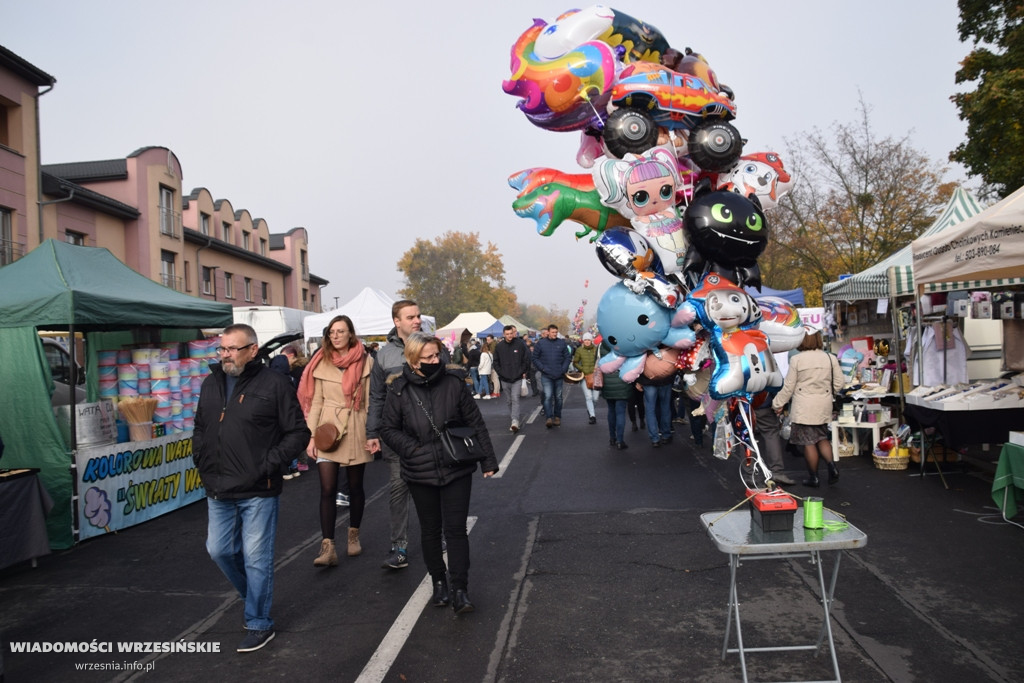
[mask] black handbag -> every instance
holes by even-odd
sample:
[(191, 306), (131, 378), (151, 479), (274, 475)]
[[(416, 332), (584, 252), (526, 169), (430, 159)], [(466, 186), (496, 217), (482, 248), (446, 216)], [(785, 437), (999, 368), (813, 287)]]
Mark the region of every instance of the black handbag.
[(457, 420), (449, 420), (445, 422), (445, 429), (440, 431), (434, 422), (430, 413), (410, 386), (410, 388), (414, 399), (426, 416), (434, 432), (438, 436), (445, 454), (446, 464), (451, 467), (466, 465), (473, 465), (485, 459), (486, 456), (476, 439), (476, 430)]

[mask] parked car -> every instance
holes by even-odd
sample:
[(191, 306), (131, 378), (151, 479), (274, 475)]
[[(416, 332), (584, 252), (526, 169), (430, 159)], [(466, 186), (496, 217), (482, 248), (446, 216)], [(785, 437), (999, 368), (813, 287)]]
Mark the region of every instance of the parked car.
[[(71, 370), (72, 365), (70, 355), (63, 345), (51, 338), (42, 337), (41, 340), (55, 387), (51, 400), (53, 406), (70, 404)], [(86, 401), (85, 380), (85, 373), (81, 365), (76, 363), (77, 367), (75, 393), (75, 403), (82, 403)]]

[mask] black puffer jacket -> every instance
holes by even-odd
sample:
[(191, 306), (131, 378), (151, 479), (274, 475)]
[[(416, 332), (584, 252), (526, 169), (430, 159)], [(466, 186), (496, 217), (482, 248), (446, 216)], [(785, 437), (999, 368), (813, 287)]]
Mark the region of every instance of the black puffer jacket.
[(442, 446), (417, 398), (431, 415), (435, 425), (441, 430), (447, 420), (456, 419), (476, 429), (477, 439), (487, 456), (480, 464), (483, 472), (497, 472), (498, 465), (486, 426), (465, 382), (462, 372), (441, 369), (431, 377), (419, 376), (406, 364), (401, 373), (388, 377), (388, 389), (380, 433), (382, 440), (399, 455), (403, 480), (410, 483), (434, 486), (443, 486), (459, 478), (471, 475), (476, 469), (475, 465), (450, 467), (446, 465)]
[(233, 499), (277, 496), (282, 490), (282, 474), (288, 463), (305, 449), (311, 436), (289, 377), (273, 371), (255, 360), (246, 365), (235, 386), (233, 395), (226, 399), (226, 377), (219, 364), (211, 365), (211, 373), (203, 382), (197, 409), (193, 437), (193, 457), (208, 496), (217, 499)]

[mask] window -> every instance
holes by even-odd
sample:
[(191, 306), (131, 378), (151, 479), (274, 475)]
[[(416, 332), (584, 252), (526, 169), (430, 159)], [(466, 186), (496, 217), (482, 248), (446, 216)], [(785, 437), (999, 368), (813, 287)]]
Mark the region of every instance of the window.
[(309, 279), (309, 271), (307, 261), (307, 254), (305, 250), (300, 250), (299, 254), (300, 256), (300, 265), (302, 277), (305, 281)]
[(16, 253), (16, 246), (13, 240), (12, 219), (12, 214), (10, 210), (0, 206), (0, 266), (7, 265), (14, 261)]
[(161, 270), (162, 284), (167, 287), (180, 291), (181, 286), (176, 274), (175, 264), (176, 254), (170, 251), (161, 250)]
[(229, 273), (225, 273), (225, 297), (229, 299), (234, 298), (233, 283), (233, 274)]
[(269, 283), (265, 282), (261, 282), (261, 305), (270, 305), (270, 298)]
[(243, 239), (242, 247), (246, 250), (251, 250), (251, 235), (249, 231), (242, 231), (242, 241)]
[(224, 222), (226, 223), (222, 223), (222, 239), (226, 242), (231, 243), (231, 224)]
[(81, 233), (65, 230), (65, 241), (70, 244), (81, 246), (85, 246), (85, 242), (86, 236)]
[(173, 237), (178, 237), (178, 226), (180, 219), (180, 213), (176, 212), (174, 208), (174, 191), (169, 188), (160, 186), (160, 202), (159, 206), (160, 216), (160, 230), (161, 234)]
[(267, 255), (267, 240), (260, 238), (260, 255), (265, 256)]
[(213, 273), (212, 268), (206, 267), (202, 267), (202, 294), (210, 295), (214, 293), (213, 286)]
[(200, 213), (200, 232), (204, 235), (210, 236), (210, 216), (204, 213)]
[(244, 297), (246, 302), (253, 302), (252, 295), (252, 279), (247, 277), (244, 280)]
[(190, 275), (190, 261), (184, 261), (183, 268), (183, 280), (186, 292), (190, 292), (192, 291)]
[(0, 145), (11, 147), (11, 142), (9, 128), (9, 118), (8, 107), (0, 100)]

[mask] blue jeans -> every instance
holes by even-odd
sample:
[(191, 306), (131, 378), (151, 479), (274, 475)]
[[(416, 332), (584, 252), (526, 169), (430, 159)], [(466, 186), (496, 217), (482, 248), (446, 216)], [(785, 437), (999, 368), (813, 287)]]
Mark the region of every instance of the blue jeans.
[(618, 443), (624, 442), (624, 431), (626, 419), (626, 409), (628, 401), (625, 399), (607, 399), (607, 416), (610, 439)]
[(543, 407), (546, 418), (550, 418), (561, 417), (562, 406), (563, 402), (563, 378), (561, 377), (554, 379), (542, 374), (541, 374), (543, 394)]
[(598, 390), (589, 388), (586, 385), (585, 381), (579, 385), (583, 394), (588, 415), (588, 417), (595, 417), (595, 398), (597, 395)]
[(644, 386), (643, 395), (646, 417), (646, 421), (649, 437), (652, 443), (671, 438), (671, 408), (670, 404), (672, 391), (671, 384), (662, 386)]
[(278, 496), (219, 500), (208, 498), (209, 519), (208, 523), (207, 552), (245, 601), (244, 614), (246, 628), (252, 630), (272, 630), (274, 625), (270, 615), (273, 593), (274, 571), (274, 547), (279, 505)]
[(472, 381), (473, 393), (481, 396), (480, 377), (478, 367), (471, 367), (470, 372)]

